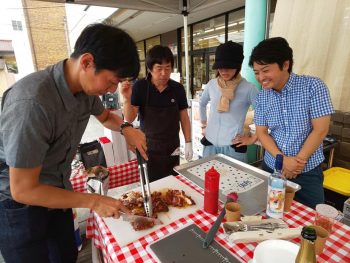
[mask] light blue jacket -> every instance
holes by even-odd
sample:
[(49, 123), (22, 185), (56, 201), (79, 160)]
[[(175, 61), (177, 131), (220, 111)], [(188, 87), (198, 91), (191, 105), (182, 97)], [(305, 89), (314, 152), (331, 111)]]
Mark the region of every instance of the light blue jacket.
[[(209, 81), (206, 86), (200, 100), (200, 115), (201, 121), (207, 121), (207, 127), (205, 131), (206, 138), (215, 146), (226, 146), (232, 144), (232, 139), (238, 134), (243, 134), (245, 118), (250, 105), (255, 106), (255, 101), (257, 94), (259, 91), (254, 85), (242, 78), (242, 80), (235, 90), (234, 99), (230, 102), (229, 111), (227, 112), (217, 112), (217, 104), (221, 96), (221, 92), (216, 78)], [(207, 118), (206, 107), (210, 100), (210, 111), (208, 121)]]

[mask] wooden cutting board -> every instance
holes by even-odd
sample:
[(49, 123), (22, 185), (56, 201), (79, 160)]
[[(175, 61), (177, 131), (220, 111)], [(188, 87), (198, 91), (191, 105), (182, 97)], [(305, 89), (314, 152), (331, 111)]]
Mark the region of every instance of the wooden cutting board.
[[(204, 200), (202, 195), (173, 176), (169, 176), (151, 183), (150, 186), (152, 192), (161, 190), (167, 188), (182, 190), (188, 195), (195, 201), (196, 205), (184, 208), (169, 207), (169, 211), (164, 213), (159, 213), (158, 218), (164, 223), (161, 225), (156, 225), (150, 229), (139, 231), (135, 231), (132, 227), (130, 223), (122, 220), (123, 219), (103, 218), (106, 224), (110, 230), (116, 240), (121, 247), (126, 245), (158, 229), (175, 221), (176, 220), (186, 216), (200, 209), (203, 209), (203, 202)], [(131, 191), (141, 191), (140, 187), (130, 190)], [(111, 195), (112, 197), (117, 198), (121, 196), (121, 195)]]

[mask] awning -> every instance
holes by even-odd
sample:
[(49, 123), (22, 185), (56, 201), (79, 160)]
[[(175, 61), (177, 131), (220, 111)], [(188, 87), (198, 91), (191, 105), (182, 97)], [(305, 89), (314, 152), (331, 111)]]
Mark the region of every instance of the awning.
[[(244, 5), (244, 0), (165, 0), (167, 1), (161, 0), (40, 0), (40, 1), (61, 3), (65, 3), (87, 5), (92, 5), (127, 9), (147, 11), (165, 13), (178, 14), (183, 16), (183, 21), (185, 41), (185, 64), (186, 86), (186, 92), (187, 98), (190, 98), (189, 77), (188, 41), (187, 33), (188, 19), (188, 15), (193, 14), (199, 14), (203, 20), (204, 19), (215, 15), (214, 10), (222, 13)], [(190, 23), (196, 22), (190, 20)]]

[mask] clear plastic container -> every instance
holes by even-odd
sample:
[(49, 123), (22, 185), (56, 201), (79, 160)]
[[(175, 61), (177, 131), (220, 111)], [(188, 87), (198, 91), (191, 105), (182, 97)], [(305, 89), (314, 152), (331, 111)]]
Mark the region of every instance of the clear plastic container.
[(323, 204), (319, 204), (316, 206), (315, 225), (316, 225), (320, 226), (327, 230), (330, 233), (332, 233), (334, 222), (336, 221), (336, 217), (337, 217), (339, 213), (337, 209), (329, 205)]

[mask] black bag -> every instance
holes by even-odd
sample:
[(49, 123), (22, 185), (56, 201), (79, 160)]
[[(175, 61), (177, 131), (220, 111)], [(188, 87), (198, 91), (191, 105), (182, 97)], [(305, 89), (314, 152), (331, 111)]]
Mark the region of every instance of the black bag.
[(203, 137), (200, 141), (203, 146), (207, 146), (214, 145), (209, 141), (207, 140), (205, 136), (203, 136)]
[(231, 147), (236, 151), (234, 152), (242, 153), (246, 153), (247, 151), (247, 146), (245, 145), (239, 147), (235, 145), (238, 145), (236, 144), (232, 144)]
[(96, 140), (88, 143), (81, 144), (79, 148), (80, 150), (81, 159), (86, 169), (96, 166), (101, 165), (99, 166), (107, 167), (105, 158), (103, 150), (100, 143)]

